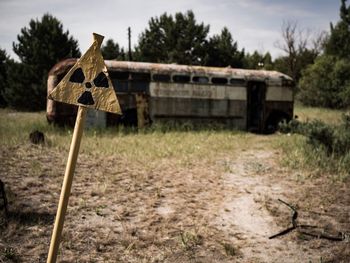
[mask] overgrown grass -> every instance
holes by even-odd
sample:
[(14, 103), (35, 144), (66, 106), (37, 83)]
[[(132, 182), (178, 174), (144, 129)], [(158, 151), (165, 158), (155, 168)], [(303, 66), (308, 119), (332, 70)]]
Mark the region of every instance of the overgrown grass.
[(19, 144), (26, 142), (29, 138), (29, 133), (34, 130), (40, 130), (46, 132), (50, 130), (52, 131), (52, 127), (49, 126), (46, 121), (44, 112), (38, 113), (30, 113), (18, 112), (6, 109), (0, 109), (0, 144), (9, 146)]
[(341, 121), (341, 117), (344, 112), (346, 112), (346, 110), (337, 110), (324, 108), (316, 107), (306, 107), (299, 103), (296, 103), (295, 106), (294, 114), (298, 116), (298, 120), (302, 122), (310, 121), (313, 120), (317, 119), (329, 124), (333, 124), (336, 125), (340, 123)]
[[(149, 128), (141, 130), (134, 128), (127, 128), (85, 129), (82, 141), (81, 152), (93, 155), (98, 155), (109, 156), (114, 155), (144, 163), (150, 162), (164, 158), (173, 158), (183, 163), (199, 160), (215, 158), (217, 154), (228, 153), (233, 154), (237, 149), (248, 148), (250, 143), (250, 139), (255, 135), (238, 131), (217, 127), (205, 127), (201, 129), (192, 130), (192, 127), (184, 125), (175, 127), (163, 125), (154, 125)], [(47, 123), (45, 115), (45, 112), (31, 113), (18, 112), (7, 110), (0, 110), (0, 145), (7, 146), (13, 146), (29, 143), (29, 133), (35, 130), (40, 130), (45, 134), (46, 146), (59, 149), (68, 152), (69, 147), (71, 140), (73, 129), (69, 128), (59, 128)]]
[[(154, 125), (147, 129), (141, 130), (126, 128), (85, 129), (80, 152), (90, 155), (109, 156), (115, 155), (121, 158), (146, 165), (153, 162), (171, 159), (182, 165), (188, 165), (199, 160), (216, 161), (221, 156), (238, 154), (242, 151), (250, 149), (253, 145), (256, 149), (260, 143), (262, 148), (276, 147), (283, 150), (284, 154), (282, 160), (283, 164), (292, 169), (299, 169), (311, 175), (333, 174), (334, 178), (346, 178), (349, 173), (350, 165), (350, 155), (345, 155), (341, 158), (336, 158), (332, 155), (327, 154), (322, 148), (311, 147), (307, 142), (307, 138), (298, 134), (274, 136), (263, 136), (217, 127), (209, 127), (193, 130), (191, 126), (184, 125), (175, 127), (164, 125)], [(29, 144), (29, 133), (35, 130), (44, 131), (47, 146), (62, 151), (67, 156), (73, 130), (69, 128), (60, 128), (47, 124), (45, 112), (31, 113), (25, 113), (1, 109), (0, 114), (0, 146), (12, 146)], [(304, 122), (319, 119), (326, 123), (338, 126), (341, 122), (341, 117), (344, 111), (305, 107), (297, 104), (295, 108), (295, 114), (299, 116), (299, 121)]]
[(277, 142), (278, 147), (282, 148), (284, 154), (281, 162), (286, 166), (295, 171), (303, 171), (304, 176), (315, 176), (326, 175), (335, 180), (343, 180), (349, 177), (350, 171), (350, 163), (349, 138), (348, 120), (344, 119), (344, 114), (346, 111), (317, 108), (304, 107), (297, 105), (295, 111), (301, 118), (284, 127), (290, 134), (281, 136)]

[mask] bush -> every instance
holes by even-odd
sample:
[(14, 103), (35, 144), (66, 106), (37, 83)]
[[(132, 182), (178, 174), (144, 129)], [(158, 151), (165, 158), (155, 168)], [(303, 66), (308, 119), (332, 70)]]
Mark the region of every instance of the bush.
[(342, 118), (342, 122), (339, 126), (329, 125), (319, 120), (314, 120), (310, 122), (302, 123), (297, 120), (293, 120), (288, 123), (281, 123), (278, 130), (282, 133), (294, 133), (303, 135), (307, 138), (306, 142), (314, 149), (318, 150), (323, 149), (328, 156), (340, 157), (345, 155), (350, 154), (350, 115), (346, 115), (344, 114)]
[(279, 126), (279, 131), (282, 133), (292, 133), (301, 134), (307, 137), (307, 143), (315, 148), (323, 147), (327, 152), (327, 154), (331, 154), (333, 152), (334, 140), (335, 140), (334, 135), (334, 127), (330, 126), (319, 120), (315, 120), (310, 122), (302, 123), (295, 119), (294, 119), (288, 123), (281, 123)]
[(296, 120), (293, 120), (288, 123), (281, 124), (279, 131), (283, 133), (294, 133), (304, 135), (306, 138), (302, 151), (306, 163), (308, 163), (312, 167), (317, 167), (326, 171), (349, 174), (350, 164), (350, 114), (344, 114), (340, 125), (329, 125), (319, 120), (303, 123)]
[(342, 124), (342, 125), (336, 128), (335, 131), (333, 145), (333, 153), (337, 156), (343, 156), (350, 155), (350, 128), (349, 115), (343, 115)]
[(307, 137), (308, 138), (307, 143), (311, 145), (314, 149), (321, 147), (326, 151), (327, 155), (331, 155), (333, 153), (334, 147), (335, 136), (334, 133), (334, 127), (332, 127), (319, 120), (316, 120), (311, 122), (307, 125), (305, 125), (302, 131)]
[[(288, 151), (287, 163), (292, 164), (293, 168), (305, 165), (306, 163), (313, 173), (321, 172), (322, 174), (327, 173), (336, 174), (340, 178), (345, 175), (344, 179), (349, 175), (350, 167), (350, 115), (343, 115), (343, 119), (341, 124), (337, 126), (327, 124), (319, 120), (303, 123), (296, 120), (286, 123), (280, 125), (280, 132), (287, 133), (293, 133), (303, 135), (305, 139), (300, 140), (300, 145), (290, 144), (284, 151)], [(290, 152), (297, 152), (300, 154), (290, 154)]]
[(350, 105), (350, 61), (343, 59), (337, 59), (335, 56), (323, 55), (318, 58), (315, 63), (307, 68), (304, 72), (299, 84), (300, 91), (298, 97), (303, 104), (311, 106), (318, 106), (332, 108), (342, 108)]
[(302, 134), (301, 130), (299, 129), (302, 129), (302, 123), (300, 122), (296, 119), (292, 119), (291, 121), (287, 122), (281, 122), (278, 124), (278, 128), (279, 132), (284, 133), (297, 133)]

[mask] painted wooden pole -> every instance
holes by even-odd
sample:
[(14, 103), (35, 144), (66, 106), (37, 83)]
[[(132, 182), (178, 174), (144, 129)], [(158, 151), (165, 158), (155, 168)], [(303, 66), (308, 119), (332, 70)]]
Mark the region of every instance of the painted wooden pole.
[(83, 132), (87, 108), (95, 109), (113, 113), (120, 114), (121, 112), (120, 106), (114, 90), (112, 81), (109, 77), (100, 49), (104, 37), (93, 32), (93, 43), (85, 53), (75, 64), (63, 78), (56, 87), (52, 90), (48, 96), (49, 99), (79, 106), (65, 173), (59, 202), (53, 231), (47, 261), (47, 263), (55, 263), (56, 261), (67, 208), (76, 164)]
[(62, 232), (68, 203), (71, 190), (72, 183), (77, 160), (82, 136), (83, 132), (87, 108), (79, 106), (70, 149), (67, 163), (60, 197), (53, 231), (49, 251), (47, 261), (47, 263), (55, 263), (56, 261)]

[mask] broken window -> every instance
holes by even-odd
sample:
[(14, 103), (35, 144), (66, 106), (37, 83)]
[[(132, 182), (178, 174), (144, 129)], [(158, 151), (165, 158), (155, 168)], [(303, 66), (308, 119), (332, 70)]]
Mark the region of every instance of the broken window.
[(174, 75), (173, 77), (173, 81), (175, 82), (182, 83), (186, 83), (190, 82), (190, 76), (186, 75)]
[(205, 76), (194, 76), (192, 79), (193, 82), (200, 83), (207, 83), (209, 82), (209, 78)]
[(282, 79), (282, 86), (289, 87), (293, 87), (294, 86), (294, 82), (291, 80), (286, 79)]
[(226, 78), (214, 77), (212, 79), (212, 83), (215, 84), (227, 84), (227, 82), (228, 82)]
[(111, 71), (110, 70), (109, 75), (111, 79), (122, 80), (128, 80), (129, 78), (129, 72), (125, 71)]
[(149, 82), (150, 80), (150, 74), (148, 73), (131, 73), (131, 79), (135, 81), (145, 81)]
[(245, 86), (245, 79), (233, 79), (233, 77), (230, 81), (230, 84), (236, 86)]
[(157, 82), (170, 82), (171, 78), (170, 75), (166, 74), (154, 74), (153, 76), (153, 80)]

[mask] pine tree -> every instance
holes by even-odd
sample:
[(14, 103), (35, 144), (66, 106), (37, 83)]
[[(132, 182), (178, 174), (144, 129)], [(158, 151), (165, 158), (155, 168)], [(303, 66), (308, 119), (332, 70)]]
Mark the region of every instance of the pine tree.
[(340, 58), (345, 58), (350, 59), (350, 6), (346, 6), (347, 0), (341, 0), (340, 15), (340, 20), (334, 27), (332, 23), (330, 25), (330, 34), (328, 42), (326, 44), (326, 54), (330, 55), (334, 55)]
[(209, 41), (207, 48), (207, 56), (205, 64), (209, 66), (227, 67), (228, 66), (232, 67), (239, 68), (243, 67), (244, 49), (241, 51), (238, 50), (238, 44), (234, 41), (230, 32), (225, 26), (222, 30), (220, 35), (214, 35)]
[(102, 46), (101, 51), (104, 59), (109, 60), (125, 60), (125, 53), (123, 49), (119, 47), (118, 43), (115, 43), (112, 39), (108, 39), (104, 45)]
[(70, 57), (79, 57), (80, 53), (77, 41), (70, 36), (68, 31), (64, 32), (63, 26), (59, 20), (49, 14), (45, 14), (40, 21), (32, 19), (29, 24), (29, 28), (25, 27), (21, 29), (21, 33), (17, 36), (18, 43), (13, 43), (13, 49), (20, 59), (21, 63), (13, 62), (9, 63), (8, 79), (8, 85), (5, 89), (4, 96), (10, 106), (18, 109), (33, 110), (41, 110), (45, 108), (47, 95), (46, 86), (47, 75), (52, 66), (62, 59)]
[(303, 104), (313, 106), (336, 108), (348, 107), (350, 104), (350, 61), (347, 59), (340, 59), (334, 56), (328, 55), (322, 55), (316, 59), (316, 62), (308, 67), (304, 72), (303, 76), (300, 81), (300, 90), (298, 97)]
[(177, 13), (175, 16), (175, 22), (173, 34), (173, 38), (175, 45), (174, 52), (172, 56), (174, 61), (180, 64), (197, 65), (202, 65), (206, 52), (207, 38), (209, 30), (209, 25), (205, 26), (203, 23), (197, 24), (193, 11), (188, 11), (185, 15), (181, 13)]
[[(325, 46), (325, 53), (317, 58), (314, 64), (308, 67), (303, 73), (299, 87), (300, 89), (299, 98), (304, 104), (314, 106), (320, 106), (334, 108), (339, 108), (348, 107), (350, 104), (350, 6), (346, 6), (346, 0), (342, 0), (340, 10), (340, 19), (334, 27), (331, 22), (331, 31)], [(312, 59), (314, 54), (310, 53), (303, 56), (307, 59)]]
[(165, 13), (159, 17), (151, 18), (148, 24), (148, 28), (140, 35), (138, 47), (136, 47), (136, 60), (148, 62), (167, 63), (176, 62), (170, 57), (170, 53), (174, 47), (172, 41), (172, 34), (174, 22), (173, 18)]
[(274, 68), (274, 64), (272, 61), (271, 53), (267, 52), (264, 54), (257, 52), (259, 51), (254, 51), (253, 54), (247, 54), (244, 59), (244, 68), (251, 69), (263, 69), (270, 70)]
[(9, 106), (18, 110), (28, 110), (32, 111), (39, 110), (43, 110), (45, 107), (47, 94), (45, 82), (46, 84), (47, 77), (43, 76), (35, 71), (35, 68), (27, 64), (15, 62), (14, 60), (9, 60), (7, 66), (7, 79), (8, 84), (5, 90), (4, 95), (5, 99)]
[(6, 86), (7, 86), (7, 64), (9, 59), (7, 53), (6, 55), (6, 51), (2, 49), (0, 49), (0, 107), (5, 107), (7, 104), (3, 96), (4, 91)]
[(141, 35), (139, 39), (139, 43), (136, 49), (136, 59), (142, 61), (152, 62), (173, 63), (193, 65), (201, 65), (204, 61), (207, 42), (207, 37), (209, 30), (209, 26), (202, 24), (204, 23), (198, 24), (192, 11), (188, 11), (186, 14), (176, 13), (174, 17), (165, 13), (159, 17), (151, 18), (149, 22), (148, 27)]

